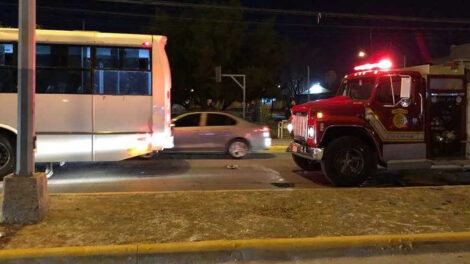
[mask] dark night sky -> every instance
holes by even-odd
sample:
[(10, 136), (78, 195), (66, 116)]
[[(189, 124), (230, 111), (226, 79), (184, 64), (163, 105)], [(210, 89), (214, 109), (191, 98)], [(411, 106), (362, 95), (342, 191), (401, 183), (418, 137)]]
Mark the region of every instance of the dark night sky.
[[(405, 55), (408, 65), (427, 62), (426, 49), (432, 58), (447, 56), (450, 45), (470, 42), (470, 24), (413, 23), (370, 20), (357, 20), (322, 18), (320, 25), (337, 25), (408, 27), (448, 27), (469, 28), (469, 31), (444, 30), (439, 31), (425, 30), (407, 30), (363, 29), (316, 27), (315, 17), (277, 15), (276, 30), (290, 39), (292, 43), (293, 63), (298, 66), (311, 65), (313, 78), (319, 78), (322, 73), (328, 70), (334, 70), (342, 74), (348, 71), (357, 61), (355, 55), (359, 49), (363, 49), (375, 57), (386, 55), (391, 57), (400, 66)], [(86, 0), (37, 0), (38, 8), (38, 24), (47, 29), (81, 29), (84, 21), (87, 30), (93, 30), (117, 32), (140, 32), (143, 26), (149, 22), (149, 17), (124, 16), (80, 12), (75, 9), (122, 12), (145, 15), (152, 15), (154, 9), (148, 6), (110, 3)], [(390, 1), (329, 1), (241, 0), (243, 6), (328, 12), (387, 15), (410, 17), (451, 18), (470, 19), (470, 1), (402, 1), (398, 0)], [(17, 26), (17, 0), (0, 0), (0, 23), (5, 26)], [(269, 17), (267, 14), (246, 14), (247, 20), (259, 20)], [(182, 9), (170, 8), (165, 11), (176, 14)], [(284, 24), (307, 24), (312, 27), (288, 26)], [(183, 1), (196, 3), (201, 1)]]

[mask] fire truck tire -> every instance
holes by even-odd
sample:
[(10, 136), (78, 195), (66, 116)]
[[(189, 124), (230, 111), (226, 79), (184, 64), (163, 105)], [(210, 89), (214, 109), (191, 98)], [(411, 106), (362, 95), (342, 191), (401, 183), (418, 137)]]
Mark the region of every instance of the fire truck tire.
[(297, 166), (306, 171), (314, 171), (321, 170), (321, 167), (320, 162), (300, 157), (296, 155), (292, 154), (292, 157)]
[(342, 187), (357, 186), (364, 182), (367, 178), (372, 176), (376, 173), (377, 167), (377, 157), (368, 145), (360, 139), (355, 137), (347, 136), (338, 138), (333, 141), (326, 147), (323, 159), (321, 163), (321, 167), (324, 175), (333, 185)]
[(0, 135), (0, 181), (5, 176), (13, 172), (15, 167), (16, 160), (16, 156), (14, 148), (9, 139), (2, 135)]

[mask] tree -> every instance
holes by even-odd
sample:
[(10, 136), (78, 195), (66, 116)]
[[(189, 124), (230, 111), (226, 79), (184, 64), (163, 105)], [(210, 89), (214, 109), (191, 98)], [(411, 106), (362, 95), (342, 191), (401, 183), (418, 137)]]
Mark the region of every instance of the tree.
[(285, 99), (294, 99), (301, 95), (306, 89), (306, 77), (304, 74), (300, 74), (296, 71), (291, 68), (289, 68), (283, 72), (282, 78), (283, 82), (281, 86), (282, 91), (281, 89), (283, 96), (284, 94)]
[[(274, 19), (269, 20), (252, 30), (243, 19), (243, 12), (239, 9), (226, 10), (212, 9), (185, 10), (175, 18), (158, 10), (154, 19), (146, 31), (153, 34), (163, 34), (168, 36), (167, 52), (170, 59), (173, 83), (172, 96), (173, 102), (182, 103), (190, 99), (202, 106), (208, 97), (222, 103), (224, 109), (234, 101), (242, 99), (242, 90), (231, 80), (224, 78), (223, 83), (216, 83), (214, 79), (214, 67), (221, 64), (224, 73), (242, 73), (247, 75), (247, 90), (248, 98), (265, 97), (276, 97), (278, 93), (277, 85), (282, 65), (286, 59), (285, 52), (286, 41), (277, 34), (274, 29)], [(236, 7), (240, 6), (239, 0), (232, 0), (227, 4)]]
[(272, 98), (281, 96), (278, 88), (280, 71), (288, 59), (287, 48), (288, 44), (287, 39), (281, 37), (274, 29), (275, 18), (270, 18), (258, 25), (254, 32), (248, 33), (248, 41), (244, 42), (243, 55), (242, 59), (244, 66), (242, 70), (247, 76), (247, 95), (250, 99), (265, 97)]

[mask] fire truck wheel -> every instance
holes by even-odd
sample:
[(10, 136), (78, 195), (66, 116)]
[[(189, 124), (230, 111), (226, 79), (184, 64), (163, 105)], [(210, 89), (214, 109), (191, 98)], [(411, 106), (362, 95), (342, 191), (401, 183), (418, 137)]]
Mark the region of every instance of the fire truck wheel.
[(13, 172), (13, 171), (15, 167), (15, 159), (16, 157), (14, 149), (11, 142), (4, 136), (0, 134), (0, 179), (3, 179), (3, 177)]
[(377, 169), (377, 159), (374, 153), (367, 144), (360, 139), (359, 138), (347, 136), (336, 139), (329, 144), (325, 150), (324, 156), (321, 164), (322, 170), (327, 179), (334, 185), (347, 187), (348, 186), (357, 186), (364, 182), (369, 177), (374, 175)]
[(293, 154), (292, 153), (292, 157), (297, 166), (306, 171), (313, 171), (320, 170), (321, 168), (321, 166), (319, 162), (317, 161), (306, 159)]

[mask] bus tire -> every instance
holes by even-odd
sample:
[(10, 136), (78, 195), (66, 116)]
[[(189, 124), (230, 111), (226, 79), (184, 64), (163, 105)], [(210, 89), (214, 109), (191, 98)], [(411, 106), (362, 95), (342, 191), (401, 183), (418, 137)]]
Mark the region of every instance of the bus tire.
[(321, 165), (320, 162), (303, 158), (294, 154), (292, 154), (292, 157), (297, 166), (306, 171), (316, 171), (321, 169)]
[(15, 168), (16, 158), (16, 154), (15, 149), (11, 141), (6, 137), (4, 135), (0, 135), (0, 179), (3, 179), (3, 177), (13, 172)]
[(376, 173), (377, 167), (377, 157), (368, 144), (358, 138), (349, 136), (346, 136), (335, 139), (326, 147), (323, 159), (321, 163), (322, 170), (326, 178), (334, 185), (344, 187), (357, 186), (364, 182), (367, 178), (372, 176)]

